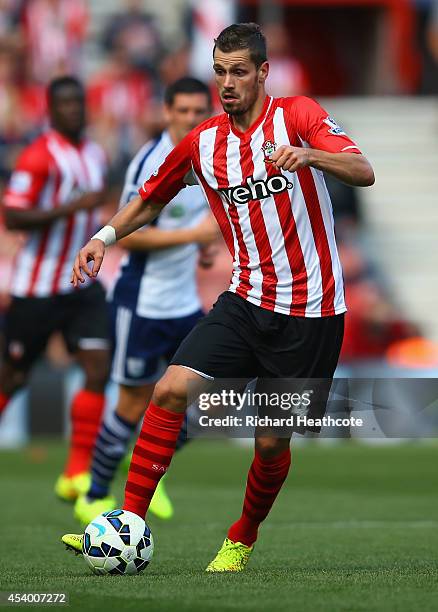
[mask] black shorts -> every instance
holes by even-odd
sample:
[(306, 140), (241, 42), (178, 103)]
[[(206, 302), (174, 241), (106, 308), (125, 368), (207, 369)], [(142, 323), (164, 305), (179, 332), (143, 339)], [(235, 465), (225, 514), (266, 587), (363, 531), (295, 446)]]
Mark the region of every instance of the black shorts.
[(213, 379), (260, 379), (318, 379), (318, 397), (313, 398), (311, 416), (318, 419), (325, 414), (328, 394), (342, 345), (344, 326), (344, 314), (319, 318), (296, 317), (273, 312), (254, 305), (234, 293), (226, 291), (222, 294), (206, 317), (200, 320), (182, 343), (172, 359), (171, 364), (184, 366)]
[(80, 349), (110, 349), (110, 331), (108, 311), (104, 289), (97, 281), (87, 287), (67, 294), (61, 294), (45, 298), (28, 298), (14, 297), (5, 315), (5, 339), (4, 358), (6, 362), (21, 370), (27, 370), (43, 352), (51, 335), (55, 332), (61, 332), (69, 352), (73, 353)]

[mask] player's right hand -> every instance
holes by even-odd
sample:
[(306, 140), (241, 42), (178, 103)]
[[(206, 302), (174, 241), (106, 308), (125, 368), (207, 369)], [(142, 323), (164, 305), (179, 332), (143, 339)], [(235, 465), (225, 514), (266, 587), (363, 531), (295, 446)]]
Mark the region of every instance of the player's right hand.
[[(77, 287), (79, 282), (84, 283), (85, 281), (84, 274), (91, 278), (96, 277), (100, 269), (105, 253), (105, 245), (103, 241), (99, 239), (91, 239), (78, 253), (75, 259), (71, 278), (71, 282), (75, 288)], [(89, 261), (94, 263), (90, 269), (88, 265)]]

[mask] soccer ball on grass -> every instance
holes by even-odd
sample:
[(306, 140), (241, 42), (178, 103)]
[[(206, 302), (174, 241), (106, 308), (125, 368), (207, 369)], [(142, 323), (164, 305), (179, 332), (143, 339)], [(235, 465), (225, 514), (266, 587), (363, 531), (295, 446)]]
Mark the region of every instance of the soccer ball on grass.
[(97, 516), (85, 529), (83, 544), (83, 556), (87, 564), (95, 574), (135, 575), (143, 571), (149, 563), (153, 555), (154, 545), (151, 531), (143, 519), (131, 512), (118, 509)]

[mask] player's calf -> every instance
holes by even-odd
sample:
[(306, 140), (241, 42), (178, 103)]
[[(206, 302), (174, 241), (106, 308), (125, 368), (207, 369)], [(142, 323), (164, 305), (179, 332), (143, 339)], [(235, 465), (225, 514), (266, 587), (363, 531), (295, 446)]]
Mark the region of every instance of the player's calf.
[(279, 455), (289, 448), (290, 444), (290, 438), (279, 438), (269, 434), (269, 432), (261, 431), (256, 433), (255, 444), (255, 448), (258, 454), (264, 459), (272, 459)]
[(186, 368), (179, 366), (170, 366), (163, 377), (157, 384), (151, 401), (146, 411), (141, 430), (133, 454), (125, 490), (125, 498), (123, 509), (131, 511), (144, 518), (146, 512), (159, 481), (166, 472), (173, 456), (183, 420), (187, 399), (187, 390), (189, 382), (199, 380), (200, 376)]
[(291, 455), (289, 445), (285, 450), (273, 457), (263, 457), (256, 448), (255, 455), (249, 471), (241, 517), (231, 526), (228, 532), (228, 538), (235, 543), (239, 542), (251, 548), (257, 539), (259, 526), (266, 519), (287, 476), (291, 462)]

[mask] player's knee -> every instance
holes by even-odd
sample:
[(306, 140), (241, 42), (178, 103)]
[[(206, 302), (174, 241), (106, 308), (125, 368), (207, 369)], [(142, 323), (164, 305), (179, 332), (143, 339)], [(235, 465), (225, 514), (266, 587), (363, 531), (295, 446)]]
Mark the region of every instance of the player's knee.
[(186, 410), (187, 400), (187, 393), (184, 385), (179, 384), (176, 380), (169, 376), (165, 376), (156, 384), (152, 399), (152, 401), (157, 405), (161, 407), (180, 412)]
[(262, 458), (266, 459), (270, 459), (275, 457), (283, 452), (289, 445), (289, 440), (285, 438), (265, 437), (260, 437), (255, 439), (255, 448)]

